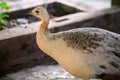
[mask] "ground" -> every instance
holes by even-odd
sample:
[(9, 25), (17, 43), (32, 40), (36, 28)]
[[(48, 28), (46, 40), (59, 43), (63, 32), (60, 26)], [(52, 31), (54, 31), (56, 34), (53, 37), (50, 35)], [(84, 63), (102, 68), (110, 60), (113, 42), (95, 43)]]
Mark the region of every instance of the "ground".
[(37, 66), (32, 68), (26, 69), (24, 69), (18, 72), (6, 75), (7, 76), (0, 79), (1, 80), (44, 80), (42, 79), (47, 80), (79, 80), (77, 79), (76, 79), (67, 72), (62, 68), (58, 65), (40, 65), (42, 66)]

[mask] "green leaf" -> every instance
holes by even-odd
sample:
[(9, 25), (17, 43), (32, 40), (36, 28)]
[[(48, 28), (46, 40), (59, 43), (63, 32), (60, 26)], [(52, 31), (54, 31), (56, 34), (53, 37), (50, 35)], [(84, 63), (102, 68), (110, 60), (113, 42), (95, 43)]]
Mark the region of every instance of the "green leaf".
[(3, 18), (9, 18), (9, 15), (7, 14), (3, 14)]
[(8, 6), (6, 2), (2, 1), (1, 3), (0, 1), (0, 5), (2, 8), (3, 9), (9, 12), (10, 8)]
[(9, 18), (9, 15), (8, 14), (4, 14), (0, 13), (0, 19), (5, 18)]
[(0, 13), (0, 19), (3, 18), (3, 15), (4, 14)]
[(0, 25), (6, 26), (7, 24), (7, 20), (1, 19), (0, 21)]
[[(9, 15), (4, 13), (1, 13), (0, 11), (0, 29), (4, 29), (2, 28), (5, 27), (7, 25), (7, 21), (6, 18), (9, 18)], [(0, 7), (1, 9), (6, 11), (9, 12), (10, 10), (10, 9), (6, 2), (2, 1), (0, 3)]]

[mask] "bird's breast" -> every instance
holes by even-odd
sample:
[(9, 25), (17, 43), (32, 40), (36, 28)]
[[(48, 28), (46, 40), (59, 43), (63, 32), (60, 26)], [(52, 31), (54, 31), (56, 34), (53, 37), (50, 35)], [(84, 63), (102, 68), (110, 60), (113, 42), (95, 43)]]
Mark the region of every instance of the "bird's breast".
[(46, 38), (44, 38), (44, 37), (40, 39), (40, 37), (37, 37), (37, 43), (40, 49), (45, 52), (45, 53), (49, 55), (53, 58), (64, 68), (70, 73), (75, 76), (77, 77), (81, 77), (85, 78), (83, 77), (88, 77), (88, 78), (92, 76), (93, 76), (89, 68), (83, 60), (84, 60), (82, 55), (79, 55), (82, 53), (75, 51), (77, 50), (71, 49), (73, 48), (68, 47), (64, 41), (65, 40), (60, 39), (54, 40), (50, 40)]

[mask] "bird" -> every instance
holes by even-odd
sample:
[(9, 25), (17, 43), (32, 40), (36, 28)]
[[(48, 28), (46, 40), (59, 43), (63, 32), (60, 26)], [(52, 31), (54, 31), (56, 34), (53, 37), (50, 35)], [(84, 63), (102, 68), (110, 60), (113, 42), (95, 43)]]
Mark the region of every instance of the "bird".
[[(29, 14), (41, 19), (41, 23), (39, 27), (40, 27), (37, 33), (36, 34), (36, 42), (39, 48), (45, 53), (50, 56), (58, 62), (64, 69), (77, 78), (82, 78), (80, 79), (88, 80), (92, 78), (102, 78), (106, 76), (104, 75), (116, 75), (120, 76), (120, 39), (120, 35), (118, 34), (104, 29), (98, 28), (87, 27), (74, 29), (63, 31), (58, 32), (54, 33), (51, 33), (48, 28), (50, 19), (49, 16), (49, 14), (46, 8), (42, 6), (39, 6), (30, 11)], [(119, 76), (119, 80), (120, 80), (120, 78)], [(108, 80), (110, 80), (109, 78)], [(116, 78), (115, 80), (117, 80)]]

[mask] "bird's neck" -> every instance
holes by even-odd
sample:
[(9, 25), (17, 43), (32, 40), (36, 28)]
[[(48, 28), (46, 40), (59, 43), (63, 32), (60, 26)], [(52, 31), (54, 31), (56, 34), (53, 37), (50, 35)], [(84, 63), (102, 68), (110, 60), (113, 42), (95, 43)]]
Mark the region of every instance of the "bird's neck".
[(48, 29), (49, 19), (44, 19), (46, 20), (42, 20), (41, 27), (40, 25), (39, 33), (44, 34), (48, 33)]

